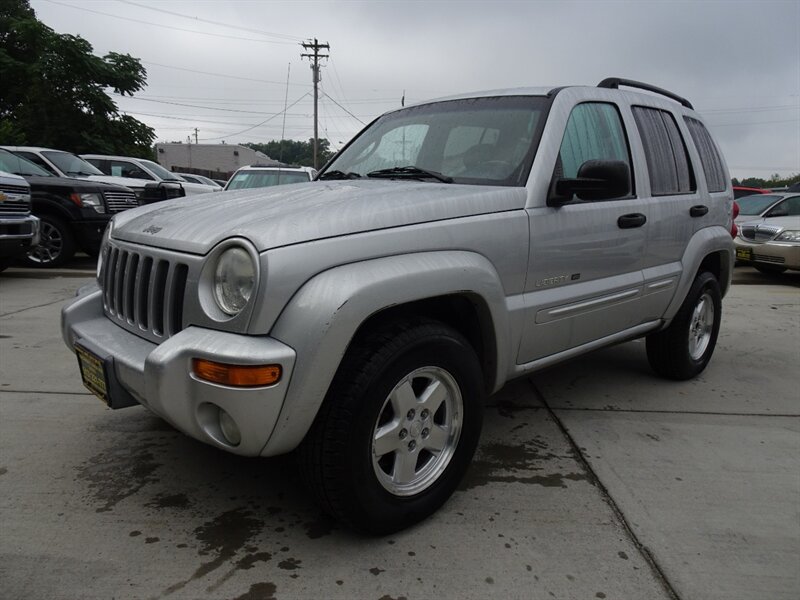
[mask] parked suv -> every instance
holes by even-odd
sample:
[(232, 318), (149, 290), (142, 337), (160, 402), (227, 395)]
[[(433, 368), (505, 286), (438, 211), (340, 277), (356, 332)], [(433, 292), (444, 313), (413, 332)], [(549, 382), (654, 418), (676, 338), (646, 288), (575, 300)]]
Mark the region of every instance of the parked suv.
[(138, 199), (145, 194), (145, 187), (152, 182), (144, 179), (134, 179), (108, 176), (83, 159), (74, 154), (65, 151), (46, 148), (26, 146), (2, 146), (1, 148), (9, 151), (35, 164), (52, 175), (59, 177), (64, 177), (82, 179), (125, 186), (133, 190)]
[[(721, 299), (729, 288), (733, 261), (733, 195), (726, 165), (702, 120), (687, 100), (657, 87), (610, 78), (593, 87), (531, 88), (468, 94), (395, 110), (373, 121), (323, 169), (316, 184), (233, 191), (230, 201), (186, 199), (116, 215), (104, 241), (97, 284), (63, 307), (62, 326), (65, 344), (77, 353), (84, 383), (113, 408), (141, 403), (190, 436), (227, 451), (247, 456), (271, 456), (295, 450), (307, 484), (325, 510), (357, 530), (385, 534), (424, 519), (449, 498), (467, 469), (480, 436), (484, 398), (511, 380), (606, 345), (644, 337), (652, 369), (670, 379), (688, 379), (703, 371), (712, 356), (721, 322)], [(620, 85), (644, 89), (651, 93), (619, 90)]]
[(225, 186), (225, 190), (249, 189), (296, 183), (310, 182), (317, 173), (311, 167), (272, 166), (250, 165), (238, 169), (231, 177)]
[(31, 214), (31, 197), (30, 186), (22, 177), (2, 170), (3, 166), (0, 162), (0, 272), (6, 269), (15, 257), (26, 254), (39, 240), (39, 219)]
[(80, 156), (105, 174), (126, 179), (132, 178), (154, 182), (179, 183), (184, 188), (186, 195), (192, 195), (217, 191), (217, 189), (207, 185), (187, 182), (178, 175), (169, 171), (160, 165), (150, 160), (121, 156), (112, 156), (92, 154), (85, 154)]
[(112, 215), (138, 205), (133, 191), (125, 187), (82, 179), (57, 177), (25, 159), (0, 148), (0, 169), (23, 177), (30, 186), (32, 201), (32, 212), (40, 219), (40, 238), (38, 244), (30, 248), (24, 260), (31, 267), (57, 267), (69, 261), (78, 249), (90, 254), (97, 254), (104, 229)]

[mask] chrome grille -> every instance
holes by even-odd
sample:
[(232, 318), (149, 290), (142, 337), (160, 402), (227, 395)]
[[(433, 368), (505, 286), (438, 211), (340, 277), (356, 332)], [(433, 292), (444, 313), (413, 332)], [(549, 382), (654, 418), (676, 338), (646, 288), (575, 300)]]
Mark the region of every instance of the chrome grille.
[(104, 191), (103, 194), (106, 204), (108, 213), (117, 213), (138, 206), (138, 201), (133, 191), (123, 190), (117, 191)]
[(7, 200), (0, 202), (0, 214), (24, 214), (26, 215), (30, 213), (30, 202), (26, 200), (25, 201), (17, 200)]
[(741, 227), (741, 234), (743, 238), (755, 242), (765, 242), (771, 240), (782, 228), (760, 224), (751, 226), (747, 225)]
[(30, 189), (26, 187), (22, 186), (0, 184), (0, 191), (5, 197), (4, 201), (0, 201), (0, 214), (30, 214)]
[(180, 331), (183, 327), (183, 305), (189, 266), (140, 251), (130, 251), (110, 245), (106, 251), (101, 279), (103, 286), (104, 307), (107, 316), (119, 324), (154, 341), (161, 341)]

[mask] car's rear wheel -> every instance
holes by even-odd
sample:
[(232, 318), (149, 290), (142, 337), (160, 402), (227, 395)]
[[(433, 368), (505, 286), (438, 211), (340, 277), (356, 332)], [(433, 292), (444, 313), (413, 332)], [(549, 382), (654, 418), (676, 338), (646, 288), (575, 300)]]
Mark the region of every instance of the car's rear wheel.
[(420, 320), (410, 323), (393, 323), (364, 336), (349, 349), (312, 427), (298, 452), (306, 481), (324, 509), (350, 527), (370, 534), (386, 534), (412, 525), (436, 511), (453, 493), (469, 465), (479, 438), (482, 421), (483, 381), (479, 362), (470, 344), (456, 331), (439, 322)]
[(689, 379), (697, 375), (705, 369), (713, 353), (718, 335), (721, 319), (721, 295), (719, 285), (712, 273), (702, 272), (695, 279), (683, 303), (668, 327), (647, 337), (646, 344), (648, 361), (655, 372), (665, 377), (678, 380)]
[(76, 249), (75, 240), (69, 228), (62, 219), (49, 215), (40, 215), (40, 243), (31, 249), (23, 261), (29, 266), (45, 268), (61, 266), (74, 256)]

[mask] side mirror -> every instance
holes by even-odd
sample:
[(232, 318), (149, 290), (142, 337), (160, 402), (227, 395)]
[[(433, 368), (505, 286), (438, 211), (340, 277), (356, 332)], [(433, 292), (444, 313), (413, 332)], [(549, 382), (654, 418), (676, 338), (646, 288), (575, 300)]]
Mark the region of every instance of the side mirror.
[(624, 161), (604, 160), (590, 160), (583, 163), (579, 169), (576, 178), (558, 178), (554, 183), (547, 201), (547, 206), (561, 206), (572, 201), (573, 195), (582, 200), (605, 200), (627, 196), (631, 192), (630, 179), (630, 169)]

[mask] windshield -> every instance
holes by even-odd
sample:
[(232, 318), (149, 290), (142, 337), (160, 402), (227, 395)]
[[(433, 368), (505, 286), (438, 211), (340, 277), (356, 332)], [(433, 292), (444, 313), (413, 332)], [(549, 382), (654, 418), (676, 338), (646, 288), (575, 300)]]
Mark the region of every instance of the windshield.
[(739, 215), (759, 215), (765, 211), (770, 206), (781, 199), (783, 196), (766, 194), (757, 194), (739, 198), (736, 201), (739, 206)]
[(56, 166), (62, 172), (69, 176), (79, 176), (104, 175), (101, 171), (83, 159), (71, 153), (60, 151), (42, 151), (42, 154)]
[(28, 175), (32, 175), (48, 177), (52, 177), (52, 175), (37, 165), (29, 161), (3, 149), (0, 149), (0, 170), (22, 176)]
[(309, 175), (305, 172), (289, 171), (289, 172), (276, 169), (267, 171), (260, 170), (242, 171), (236, 172), (226, 186), (226, 190), (257, 188), (296, 183), (309, 182)]
[(139, 160), (145, 167), (151, 171), (159, 178), (166, 181), (186, 182), (179, 176), (169, 171), (160, 165), (150, 160)]
[[(384, 115), (367, 128), (329, 164), (320, 177), (325, 179), (325, 173), (339, 172), (341, 177), (364, 177), (374, 172), (414, 166), (417, 172), (405, 170), (402, 175), (409, 178), (427, 178), (422, 170), (452, 179), (454, 183), (489, 185), (523, 186), (527, 179), (550, 102), (547, 98), (528, 96), (504, 96), (445, 101), (400, 110)], [(393, 175), (385, 172), (379, 176)], [(442, 177), (429, 179), (441, 181)]]

